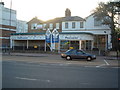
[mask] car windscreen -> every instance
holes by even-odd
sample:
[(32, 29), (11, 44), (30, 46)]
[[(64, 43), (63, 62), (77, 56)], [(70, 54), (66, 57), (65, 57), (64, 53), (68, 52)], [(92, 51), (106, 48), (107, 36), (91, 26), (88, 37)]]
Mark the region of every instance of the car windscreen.
[(65, 52), (67, 53), (76, 53), (76, 50), (72, 49), (71, 49), (67, 51)]

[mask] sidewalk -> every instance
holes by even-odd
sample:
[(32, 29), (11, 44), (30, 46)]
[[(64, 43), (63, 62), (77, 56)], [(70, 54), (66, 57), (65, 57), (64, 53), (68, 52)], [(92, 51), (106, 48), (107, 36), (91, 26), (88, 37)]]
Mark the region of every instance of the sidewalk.
[[(22, 56), (35, 57), (44, 57), (54, 55), (60, 55), (60, 53), (56, 54), (57, 53), (10, 53), (10, 55), (14, 56)], [(120, 60), (120, 57), (110, 56), (95, 56), (97, 57), (101, 57), (101, 59), (110, 60)], [(3, 55), (9, 55), (8, 53), (4, 53)]]
[(107, 56), (103, 59), (108, 60), (120, 60), (120, 57), (111, 56)]

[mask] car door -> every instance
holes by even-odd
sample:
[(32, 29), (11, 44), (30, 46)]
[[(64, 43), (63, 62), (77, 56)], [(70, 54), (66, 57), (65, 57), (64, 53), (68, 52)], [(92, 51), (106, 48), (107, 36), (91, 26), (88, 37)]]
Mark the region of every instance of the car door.
[(77, 58), (77, 50), (73, 50), (70, 54), (71, 58)]
[(78, 58), (82, 59), (86, 57), (85, 55), (86, 54), (81, 51), (81, 50), (77, 50), (76, 54), (77, 52), (77, 58)]

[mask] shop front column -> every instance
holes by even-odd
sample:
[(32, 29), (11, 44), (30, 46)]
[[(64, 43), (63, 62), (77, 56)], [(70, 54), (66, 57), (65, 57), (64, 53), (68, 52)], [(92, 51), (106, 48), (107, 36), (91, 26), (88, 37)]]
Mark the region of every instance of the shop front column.
[(14, 42), (16, 41), (12, 40), (12, 46), (14, 51), (14, 45), (15, 47), (14, 43), (15, 44)]
[(27, 39), (27, 50), (29, 46), (29, 41)]
[(10, 48), (12, 48), (13, 44), (13, 40), (11, 38), (10, 40)]
[(81, 50), (81, 39), (79, 42), (79, 50)]
[(106, 43), (105, 47), (105, 51), (107, 51), (108, 47), (108, 35), (105, 35), (105, 45)]
[(94, 41), (92, 39), (91, 44), (91, 50), (93, 50), (94, 46)]
[(44, 50), (46, 53), (46, 39), (45, 42)]

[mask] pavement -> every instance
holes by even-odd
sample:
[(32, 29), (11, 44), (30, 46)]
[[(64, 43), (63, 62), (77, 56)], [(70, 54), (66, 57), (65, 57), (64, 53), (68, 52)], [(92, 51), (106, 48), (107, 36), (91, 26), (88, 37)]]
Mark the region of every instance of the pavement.
[[(54, 53), (49, 54), (45, 53), (10, 53), (10, 55), (14, 56), (22, 56), (35, 57), (47, 56), (56, 55), (61, 55), (59, 53), (57, 54), (52, 54)], [(120, 55), (119, 57), (111, 56), (99, 56), (97, 57), (101, 57), (105, 59), (106, 60), (120, 60)], [(3, 55), (9, 55), (8, 53), (4, 53)]]
[(118, 67), (120, 66), (119, 63), (120, 58), (107, 56), (97, 56), (97, 59), (90, 62), (89, 62), (85, 60), (81, 60), (75, 59), (74, 61), (74, 59), (70, 61), (68, 61), (60, 57), (60, 54), (55, 54), (51, 53), (53, 54), (41, 53), (10, 53), (10, 55), (7, 53), (2, 54), (3, 56), (3, 61), (5, 60), (9, 60), (9, 61), (13, 60), (15, 61), (19, 61), (23, 62), (23, 61), (31, 63), (40, 63), (49, 64), (53, 64), (68, 65), (74, 65), (72, 64), (76, 65), (90, 67), (88, 66), (92, 67), (90, 66), (99, 67)]

